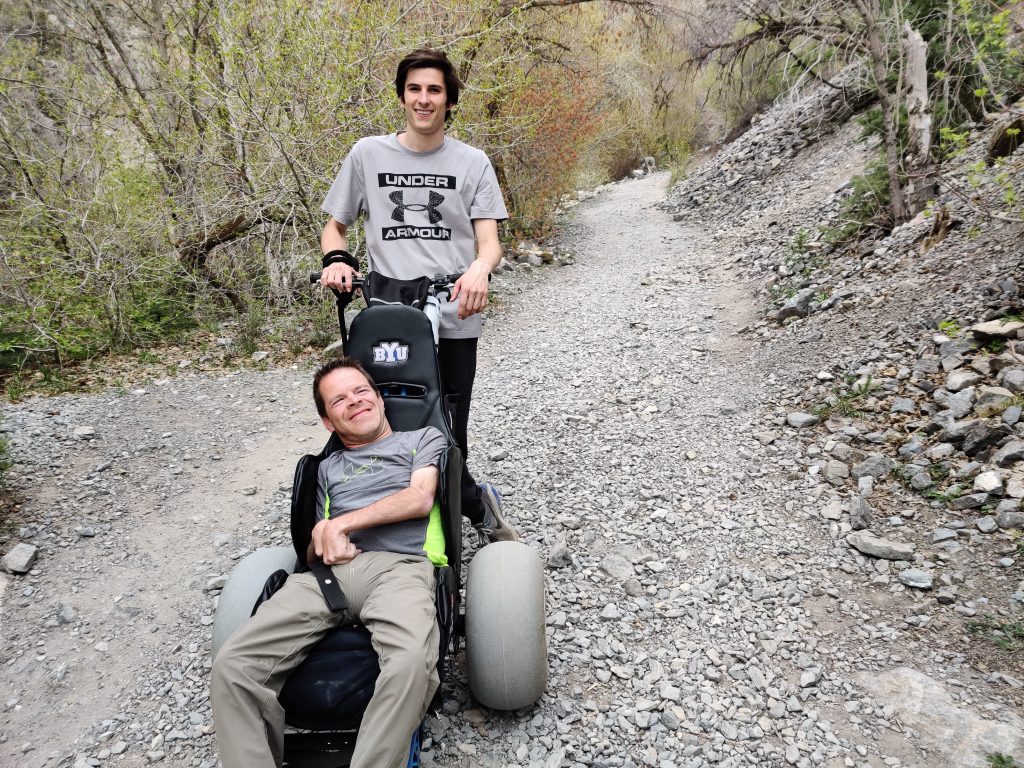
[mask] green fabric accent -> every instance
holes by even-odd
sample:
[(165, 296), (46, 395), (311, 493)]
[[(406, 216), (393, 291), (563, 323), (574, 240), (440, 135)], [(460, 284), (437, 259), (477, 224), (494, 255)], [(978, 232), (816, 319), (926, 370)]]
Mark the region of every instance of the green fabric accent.
[(435, 500), (429, 515), (426, 537), (423, 548), (429, 560), (436, 566), (445, 566), (449, 564), (445, 552), (445, 539), (443, 529), (439, 502)]
[(329, 495), (325, 490), (324, 515), (324, 519), (330, 519), (330, 500)]

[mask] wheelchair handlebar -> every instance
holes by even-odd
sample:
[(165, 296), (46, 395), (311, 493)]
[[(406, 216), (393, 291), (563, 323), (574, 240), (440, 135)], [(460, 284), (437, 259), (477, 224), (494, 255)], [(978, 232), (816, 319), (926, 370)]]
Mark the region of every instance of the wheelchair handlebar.
[[(445, 287), (453, 284), (462, 277), (462, 273), (454, 273), (448, 274), (438, 273), (429, 278), (431, 287), (435, 289)], [(314, 272), (309, 274), (309, 281), (312, 286), (319, 283), (322, 272)], [(352, 277), (352, 288), (354, 289), (363, 287), (364, 278)]]

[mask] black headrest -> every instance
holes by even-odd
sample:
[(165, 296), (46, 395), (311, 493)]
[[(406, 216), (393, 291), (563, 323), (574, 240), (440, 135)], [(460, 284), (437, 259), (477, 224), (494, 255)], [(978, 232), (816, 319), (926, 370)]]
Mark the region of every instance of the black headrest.
[(449, 435), (442, 402), (442, 391), (430, 321), (421, 310), (402, 305), (373, 306), (360, 312), (353, 320), (349, 342), (349, 354), (362, 362), (382, 392), (389, 421), (395, 431), (408, 431), (431, 425)]

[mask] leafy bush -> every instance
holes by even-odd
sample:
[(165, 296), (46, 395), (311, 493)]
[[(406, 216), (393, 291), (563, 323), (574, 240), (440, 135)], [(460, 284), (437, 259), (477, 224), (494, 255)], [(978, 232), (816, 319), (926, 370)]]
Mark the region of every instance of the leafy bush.
[(868, 231), (884, 228), (892, 223), (889, 209), (890, 191), (888, 170), (885, 161), (881, 158), (870, 161), (866, 166), (864, 174), (853, 177), (851, 183), (852, 189), (850, 194), (842, 203), (838, 224), (825, 232), (826, 240), (833, 243), (840, 243), (855, 239)]

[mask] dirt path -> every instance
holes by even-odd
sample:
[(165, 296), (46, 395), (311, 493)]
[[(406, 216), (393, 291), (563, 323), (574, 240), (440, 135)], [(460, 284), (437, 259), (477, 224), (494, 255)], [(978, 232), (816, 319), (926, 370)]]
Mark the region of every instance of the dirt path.
[[(579, 209), (564, 235), (576, 264), (497, 278), (498, 306), (484, 334), (471, 432), (471, 466), (505, 491), (507, 510), (530, 544), (548, 559), (549, 693), (529, 712), (501, 716), (478, 708), (457, 678), (444, 711), (431, 721), (428, 766), (535, 766), (866, 765), (943, 766), (978, 764), (979, 754), (954, 758), (920, 726), (901, 727), (896, 705), (870, 686), (876, 672), (905, 666), (958, 681), (947, 715), (967, 733), (984, 714), (989, 744), (1000, 745), (998, 699), (926, 639), (894, 628), (860, 580), (855, 561), (816, 515), (822, 486), (807, 475), (802, 444), (776, 420), (779, 382), (793, 380), (819, 362), (737, 334), (755, 315), (749, 289), (733, 277), (732, 258), (712, 238), (716, 224), (678, 226), (657, 206), (668, 178), (664, 174), (612, 186)], [(0, 758), (4, 766), (215, 766), (207, 693), (210, 626), (218, 581), (251, 548), (287, 541), (287, 500), (295, 458), (319, 447), (324, 436), (310, 404), (308, 368), (220, 376), (190, 375), (127, 391), (35, 401), (6, 409), (28, 524), (8, 537), (40, 547), (34, 573), (2, 580), (4, 642), (0, 683), (6, 692)], [(76, 440), (74, 430), (93, 426), (96, 437)]]

